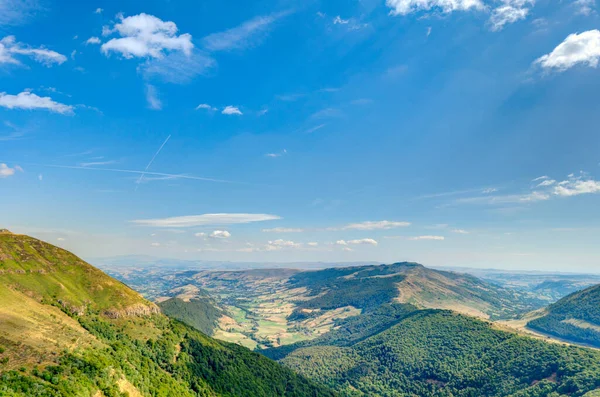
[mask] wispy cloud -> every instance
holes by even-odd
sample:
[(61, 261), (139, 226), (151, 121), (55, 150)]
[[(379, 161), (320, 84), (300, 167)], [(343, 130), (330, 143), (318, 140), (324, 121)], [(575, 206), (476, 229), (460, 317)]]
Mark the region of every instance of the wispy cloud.
[(149, 108), (153, 110), (161, 110), (162, 108), (162, 101), (159, 99), (157, 90), (154, 86), (150, 84), (146, 84), (146, 98), (148, 105)]
[(503, 29), (507, 24), (511, 24), (524, 19), (528, 16), (530, 9), (534, 6), (535, 2), (534, 0), (502, 0), (500, 5), (493, 10), (489, 20), (492, 31), (498, 31)]
[(194, 109), (197, 110), (207, 110), (213, 112), (218, 110), (217, 108), (210, 106), (212, 105), (206, 104), (200, 104)]
[(312, 114), (311, 117), (313, 119), (334, 118), (338, 118), (343, 116), (344, 114), (340, 109), (334, 108), (325, 108)]
[(101, 41), (98, 37), (92, 36), (94, 37), (90, 37), (87, 41), (86, 39), (86, 45), (92, 44), (93, 45), (100, 44), (101, 42)]
[(40, 8), (37, 0), (0, 0), (0, 26), (7, 25), (20, 25), (29, 21)]
[(29, 91), (25, 91), (15, 95), (11, 95), (4, 92), (0, 92), (0, 107), (4, 107), (10, 109), (39, 110), (46, 110), (61, 114), (73, 114), (74, 107), (57, 102), (48, 97), (41, 97)]
[(384, 220), (382, 221), (367, 221), (358, 223), (354, 223), (348, 224), (344, 226), (327, 228), (327, 230), (335, 231), (336, 230), (360, 230), (364, 231), (371, 230), (386, 230), (395, 228), (406, 227), (410, 226), (412, 224), (410, 222), (400, 221), (390, 221)]
[(225, 115), (243, 115), (243, 114), (238, 107), (232, 106), (226, 106), (222, 111), (221, 113)]
[(418, 236), (408, 237), (408, 240), (413, 241), (420, 241), (424, 240), (435, 241), (441, 241), (445, 240), (445, 237), (443, 236), (429, 235), (421, 235), (423, 236)]
[(179, 228), (215, 225), (244, 224), (249, 223), (282, 219), (279, 216), (267, 214), (228, 213), (221, 213), (219, 214), (211, 214), (195, 215), (175, 217), (155, 219), (139, 220), (134, 220), (129, 223), (131, 223), (143, 226), (164, 227)]
[(146, 79), (156, 79), (163, 82), (178, 84), (184, 84), (188, 83), (198, 76), (209, 74), (216, 66), (217, 62), (210, 56), (198, 50), (193, 50), (189, 55), (181, 52), (172, 52), (162, 57), (149, 59), (138, 67), (138, 71)]
[(280, 152), (276, 153), (269, 153), (265, 154), (265, 157), (274, 158), (281, 157), (287, 155), (287, 151), (288, 150), (284, 149)]
[(305, 229), (299, 228), (294, 228), (276, 227), (278, 228), (262, 229), (262, 232), (271, 233), (300, 233), (305, 231)]
[(454, 232), (452, 233), (461, 234), (470, 234), (470, 232), (463, 229), (454, 229), (450, 231)]
[(88, 162), (80, 163), (79, 165), (82, 167), (90, 167), (99, 166), (116, 164), (118, 162), (114, 160), (110, 160), (108, 161), (104, 161)]
[(57, 64), (59, 65), (67, 61), (67, 57), (55, 51), (49, 50), (43, 47), (35, 48), (29, 46), (22, 43), (17, 42), (15, 36), (5, 36), (0, 42), (0, 64), (10, 64), (19, 65), (22, 63), (16, 58), (21, 57), (28, 57), (49, 67)]
[(210, 51), (221, 51), (240, 50), (253, 47), (261, 43), (263, 39), (267, 36), (275, 22), (291, 13), (291, 11), (285, 11), (264, 16), (259, 16), (247, 21), (236, 27), (222, 32), (212, 34), (206, 37), (202, 40), (204, 47)]
[(340, 240), (336, 241), (336, 245), (344, 246), (353, 245), (370, 245), (377, 246), (378, 242), (375, 240), (371, 238), (363, 238), (365, 239), (344, 240)]

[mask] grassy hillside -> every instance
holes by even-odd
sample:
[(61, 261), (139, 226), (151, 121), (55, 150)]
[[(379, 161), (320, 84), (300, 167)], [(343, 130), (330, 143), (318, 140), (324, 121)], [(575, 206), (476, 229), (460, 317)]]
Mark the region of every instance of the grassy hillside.
[(600, 348), (600, 284), (572, 294), (564, 298), (552, 305), (548, 307), (543, 316), (529, 322), (527, 326), (532, 329), (547, 334), (578, 343), (588, 344)]
[(551, 344), (495, 329), (489, 323), (447, 311), (433, 310), (418, 310), (409, 314), (384, 331), (348, 344), (349, 337), (341, 338), (342, 344), (332, 339), (325, 345), (318, 343), (292, 351), (280, 361), (298, 372), (339, 390), (343, 395), (360, 396), (516, 396), (590, 396), (589, 392), (600, 392), (600, 353), (590, 350)]
[(509, 318), (521, 313), (541, 307), (545, 302), (526, 293), (505, 289), (483, 281), (469, 275), (430, 269), (418, 264), (404, 262), (390, 265), (337, 268), (311, 272), (302, 272), (290, 278), (290, 285), (307, 288), (314, 297), (300, 304), (298, 309), (332, 308), (350, 305), (367, 310), (391, 302), (409, 303), (422, 308), (450, 309), (462, 313), (485, 318)]
[(271, 360), (239, 346), (216, 341), (184, 324), (160, 314), (155, 306), (124, 285), (63, 250), (30, 237), (1, 233), (0, 241), (0, 396), (92, 396), (96, 397), (139, 396), (333, 396), (332, 392), (305, 379)]

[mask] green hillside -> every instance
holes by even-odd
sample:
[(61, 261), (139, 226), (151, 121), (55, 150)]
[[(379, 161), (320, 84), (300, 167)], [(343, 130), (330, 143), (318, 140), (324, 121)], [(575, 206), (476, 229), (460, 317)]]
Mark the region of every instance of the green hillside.
[(194, 298), (186, 300), (176, 297), (159, 303), (158, 305), (161, 309), (163, 313), (172, 318), (177, 319), (199, 330), (208, 335), (212, 335), (215, 328), (217, 327), (220, 317), (224, 314), (222, 310), (217, 307), (211, 299), (207, 298)]
[(543, 316), (529, 322), (527, 326), (534, 330), (557, 337), (578, 343), (588, 344), (600, 348), (600, 284), (572, 294), (564, 298), (552, 305), (548, 307)]
[(69, 396), (117, 397), (166, 396), (333, 396), (333, 392), (311, 382), (263, 356), (239, 346), (217, 341), (184, 324), (160, 314), (157, 307), (124, 285), (63, 250), (30, 237), (6, 233), (0, 235), (0, 396)]
[[(494, 329), (490, 323), (447, 311), (433, 310), (418, 310), (407, 314), (390, 328), (371, 336), (348, 343), (353, 338), (343, 337), (340, 343), (333, 338), (328, 341), (313, 341), (312, 345), (287, 352), (281, 362), (299, 373), (328, 385), (349, 396), (489, 396), (512, 396), (516, 397), (535, 396), (591, 396), (600, 391), (600, 353), (590, 350), (553, 344)], [(354, 327), (356, 333), (366, 336), (359, 327)]]
[(297, 313), (305, 309), (331, 309), (350, 305), (366, 310), (373, 309), (384, 303), (398, 302), (409, 303), (422, 308), (448, 309), (482, 318), (508, 318), (543, 306), (545, 302), (529, 294), (496, 286), (466, 274), (434, 270), (415, 263), (402, 262), (389, 265), (335, 268), (318, 271), (298, 273), (289, 279), (290, 286), (307, 288), (313, 298), (300, 303)]

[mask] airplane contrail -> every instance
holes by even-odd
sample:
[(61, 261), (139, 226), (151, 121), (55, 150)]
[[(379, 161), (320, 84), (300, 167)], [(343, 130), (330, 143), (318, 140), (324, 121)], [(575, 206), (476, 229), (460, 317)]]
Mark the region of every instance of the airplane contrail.
[(142, 175), (150, 175), (185, 179), (223, 183), (240, 184), (248, 184), (250, 183), (210, 178), (190, 175), (182, 174), (174, 174), (157, 172), (133, 170), (109, 168), (102, 168), (78, 166), (44, 164), (32, 163), (19, 163), (24, 165), (46, 167), (53, 168), (70, 169), (89, 170), (110, 172), (123, 173)]
[[(154, 155), (151, 160), (146, 167), (144, 171), (144, 172), (148, 171), (148, 170), (158, 155), (169, 140), (171, 137), (171, 135), (169, 135)], [(136, 183), (136, 187), (135, 189), (137, 192), (137, 190), (145, 175), (145, 173), (142, 173)]]

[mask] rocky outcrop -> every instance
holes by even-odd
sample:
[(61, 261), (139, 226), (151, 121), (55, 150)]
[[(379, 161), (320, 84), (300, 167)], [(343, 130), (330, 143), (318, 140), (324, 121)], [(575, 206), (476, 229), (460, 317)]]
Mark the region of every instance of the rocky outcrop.
[(116, 319), (126, 317), (140, 317), (147, 316), (160, 313), (160, 309), (154, 303), (143, 304), (135, 304), (125, 308), (117, 310), (118, 309), (110, 309), (105, 311), (104, 314), (107, 318)]

